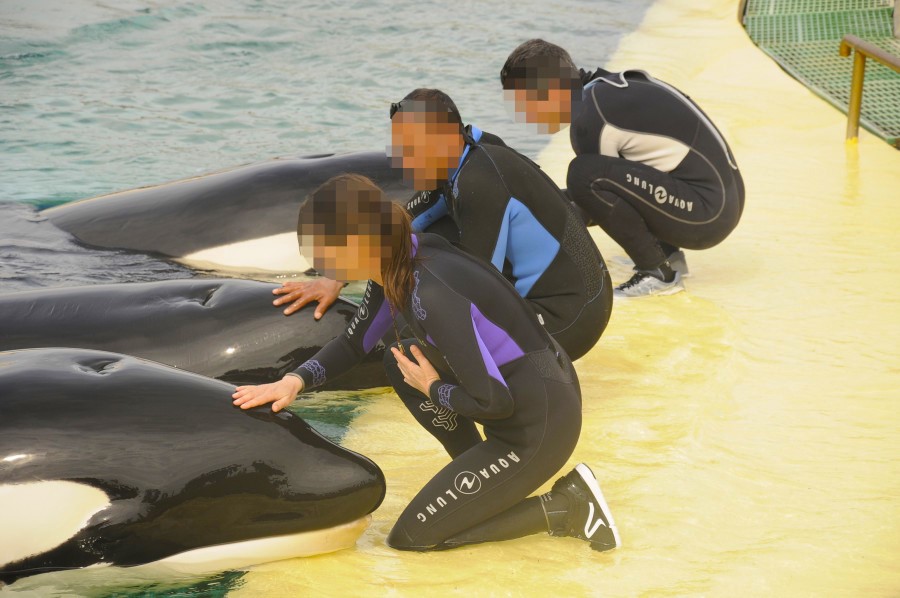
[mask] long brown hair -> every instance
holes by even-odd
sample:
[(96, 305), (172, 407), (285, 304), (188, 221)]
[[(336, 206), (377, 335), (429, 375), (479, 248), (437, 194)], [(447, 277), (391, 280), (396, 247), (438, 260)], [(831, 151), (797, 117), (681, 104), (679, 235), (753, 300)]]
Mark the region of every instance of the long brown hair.
[(357, 174), (342, 174), (329, 179), (309, 195), (301, 205), (298, 224), (298, 234), (302, 250), (311, 247), (313, 242), (332, 246), (347, 244), (347, 236), (366, 235), (377, 238), (381, 247), (381, 271), (386, 299), (397, 309), (402, 310), (408, 305), (414, 282), (413, 271), (418, 261), (413, 255), (411, 218), (404, 208), (385, 197), (382, 191), (370, 178)]

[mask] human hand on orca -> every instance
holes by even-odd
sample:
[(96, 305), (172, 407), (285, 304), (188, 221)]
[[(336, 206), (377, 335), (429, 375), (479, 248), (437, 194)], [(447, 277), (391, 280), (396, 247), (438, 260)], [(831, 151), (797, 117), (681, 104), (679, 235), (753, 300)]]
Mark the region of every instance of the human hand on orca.
[(304, 384), (302, 379), (297, 376), (286, 375), (280, 381), (261, 385), (239, 386), (233, 394), (233, 404), (243, 409), (248, 409), (269, 403), (274, 403), (272, 407), (273, 412), (278, 412), (286, 407), (295, 400), (298, 393), (302, 391)]
[(273, 301), (273, 305), (278, 306), (290, 303), (284, 310), (284, 315), (290, 315), (312, 301), (317, 301), (318, 305), (313, 316), (316, 320), (320, 319), (330, 307), (338, 298), (344, 283), (320, 276), (316, 280), (305, 282), (284, 282), (280, 288), (273, 289), (273, 295), (284, 295)]
[(430, 396), (429, 390), (433, 383), (440, 380), (440, 376), (430, 363), (425, 357), (420, 348), (414, 344), (410, 346), (410, 352), (416, 361), (412, 361), (399, 351), (397, 347), (392, 347), (391, 350), (397, 362), (399, 368), (404, 377), (404, 382), (420, 391), (427, 396)]

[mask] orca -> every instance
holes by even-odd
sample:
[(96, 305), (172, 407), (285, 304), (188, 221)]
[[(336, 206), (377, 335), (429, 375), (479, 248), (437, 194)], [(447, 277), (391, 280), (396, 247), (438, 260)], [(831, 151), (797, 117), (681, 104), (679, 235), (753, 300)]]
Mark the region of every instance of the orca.
[(245, 566), (267, 560), (321, 553), (354, 545), (385, 493), (384, 475), (374, 461), (329, 442), (289, 410), (276, 413), (265, 407), (244, 411), (232, 405), (233, 385), (130, 356), (82, 349), (48, 348), (0, 352), (0, 585), (41, 573), (102, 566), (136, 567), (161, 563), (176, 567), (180, 563), (194, 572), (208, 572)]
[[(152, 360), (238, 385), (268, 383), (279, 379), (311, 357), (328, 341), (344, 332), (357, 311), (357, 305), (341, 297), (317, 322), (313, 317), (315, 303), (288, 317), (272, 304), (274, 284), (242, 279), (211, 279), (196, 278), (153, 282), (104, 284), (34, 290), (0, 295), (0, 350), (46, 347), (64, 347), (107, 350)], [(355, 390), (389, 385), (382, 363), (384, 346), (380, 343), (355, 369), (323, 386), (322, 390)]]
[(407, 201), (414, 192), (403, 185), (400, 170), (392, 168), (384, 152), (358, 152), (271, 160), (177, 181), (71, 202), (43, 210), (42, 215), (87, 246), (160, 254), (190, 266), (216, 270), (304, 272), (311, 266), (300, 254), (296, 236), (299, 204), (312, 191), (331, 177), (344, 173), (357, 173), (371, 178), (395, 201)]

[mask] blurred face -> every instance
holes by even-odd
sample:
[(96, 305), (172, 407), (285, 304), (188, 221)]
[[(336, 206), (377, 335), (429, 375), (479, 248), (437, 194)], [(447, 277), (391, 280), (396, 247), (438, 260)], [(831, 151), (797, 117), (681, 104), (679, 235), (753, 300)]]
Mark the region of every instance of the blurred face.
[(316, 235), (314, 247), (308, 248), (303, 245), (303, 252), (305, 256), (311, 255), (314, 268), (323, 276), (342, 282), (372, 279), (380, 280), (382, 265), (382, 261), (390, 258), (389, 251), (384, 250), (381, 246), (381, 238), (369, 235), (348, 235), (344, 244), (328, 244), (326, 239)]
[(562, 86), (558, 80), (546, 80), (537, 84), (538, 89), (522, 88), (504, 90), (504, 96), (508, 105), (512, 107), (516, 122), (524, 122), (536, 126), (539, 133), (554, 134), (571, 123), (572, 115), (572, 90)]
[(426, 191), (435, 189), (442, 183), (450, 178), (450, 171), (457, 167), (465, 147), (465, 142), (459, 130), (459, 125), (448, 121), (449, 113), (410, 109), (404, 109), (393, 116), (391, 123), (391, 146), (389, 154), (394, 167), (402, 168), (404, 180), (411, 182), (416, 190)]
[(301, 208), (298, 232), (301, 254), (308, 259), (320, 274), (337, 281), (349, 281), (373, 279), (380, 282), (382, 269), (391, 260), (393, 240), (401, 229), (401, 211), (397, 210), (369, 180), (362, 181), (343, 174), (327, 182), (314, 193)]

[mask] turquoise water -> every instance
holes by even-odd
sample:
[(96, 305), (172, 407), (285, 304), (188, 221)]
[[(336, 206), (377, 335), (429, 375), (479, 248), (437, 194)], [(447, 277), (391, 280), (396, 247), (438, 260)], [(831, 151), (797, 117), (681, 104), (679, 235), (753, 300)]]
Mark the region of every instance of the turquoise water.
[[(371, 2), (259, 0), (225, 0), (214, 2), (50, 0), (0, 0), (0, 293), (35, 287), (192, 277), (203, 274), (155, 257), (82, 247), (40, 217), (38, 208), (110, 192), (191, 176), (276, 156), (382, 149), (388, 143), (388, 105), (416, 87), (439, 87), (452, 95), (466, 120), (497, 134), (523, 153), (535, 157), (547, 140), (512, 122), (503, 104), (497, 73), (510, 50), (529, 37), (543, 37), (567, 47), (581, 66), (603, 65), (622, 35), (636, 28), (650, 0), (525, 0), (517, 2)], [(96, 594), (196, 596), (222, 595), (241, 584), (240, 573), (226, 573), (215, 579), (186, 587), (135, 587), (103, 590)], [(349, 398), (334, 413), (302, 412), (327, 435), (339, 440), (361, 402)], [(69, 590), (47, 589), (48, 594), (70, 595)]]
[(453, 97), (467, 120), (498, 134), (521, 151), (534, 156), (545, 141), (509, 120), (499, 89), (498, 73), (509, 51), (527, 38), (539, 35), (569, 48), (577, 62), (586, 66), (602, 65), (622, 34), (635, 27), (649, 1), (533, 0), (513, 3), (473, 2), (225, 0), (212, 3), (167, 1), (3, 0), (0, 6), (0, 199), (46, 205), (193, 175), (274, 156), (379, 149), (387, 145), (387, 106), (418, 86), (441, 87)]

